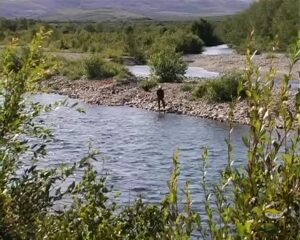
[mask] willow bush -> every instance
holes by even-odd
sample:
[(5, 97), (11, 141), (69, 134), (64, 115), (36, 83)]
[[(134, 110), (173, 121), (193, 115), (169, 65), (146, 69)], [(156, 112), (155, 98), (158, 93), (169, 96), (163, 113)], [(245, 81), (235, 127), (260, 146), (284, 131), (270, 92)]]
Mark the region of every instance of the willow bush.
[(139, 83), (139, 87), (143, 89), (144, 91), (148, 92), (153, 88), (157, 86), (157, 81), (149, 79), (144, 79), (146, 80), (141, 80)]
[(210, 102), (227, 102), (232, 101), (238, 97), (243, 98), (245, 98), (245, 92), (243, 91), (238, 92), (238, 89), (242, 82), (244, 77), (242, 73), (238, 72), (230, 72), (232, 73), (227, 73), (216, 79), (209, 80), (205, 80), (198, 84), (193, 91), (193, 96), (196, 98), (203, 98), (209, 101)]
[[(144, 204), (140, 198), (130, 206), (120, 206), (110, 194), (111, 189), (106, 186), (106, 176), (99, 173), (93, 168), (93, 161), (97, 161), (97, 152), (90, 150), (88, 155), (73, 165), (54, 168), (41, 169), (37, 167), (38, 160), (47, 154), (47, 143), (52, 136), (52, 132), (34, 119), (44, 111), (50, 111), (52, 107), (30, 102), (25, 94), (35, 89), (35, 82), (42, 78), (49, 65), (41, 50), (43, 39), (47, 37), (47, 33), (39, 32), (27, 49), (21, 52), (16, 40), (6, 47), (1, 58), (0, 85), (1, 102), (0, 109), (0, 238), (5, 239), (190, 239), (197, 236), (201, 239), (299, 239), (300, 207), (300, 110), (297, 104), (295, 109), (290, 109), (287, 104), (291, 97), (289, 83), (291, 71), (286, 74), (282, 80), (278, 95), (273, 95), (275, 69), (271, 68), (267, 78), (260, 78), (259, 68), (253, 65), (253, 56), (248, 51), (247, 60), (248, 66), (243, 84), (239, 90), (246, 92), (250, 106), (250, 126), (248, 136), (242, 139), (248, 150), (246, 166), (241, 169), (234, 168), (233, 149), (231, 142), (231, 127), (226, 141), (228, 146), (228, 165), (221, 174), (220, 183), (211, 188), (206, 179), (209, 153), (206, 149), (203, 154), (202, 185), (205, 201), (203, 207), (206, 212), (206, 217), (192, 210), (192, 197), (187, 183), (185, 191), (185, 204), (181, 205), (178, 199), (179, 191), (177, 182), (180, 175), (179, 158), (177, 152), (173, 158), (173, 170), (168, 184), (169, 192), (159, 205)], [(300, 39), (291, 58), (290, 70), (300, 58)], [(83, 174), (80, 181), (71, 183), (64, 189), (59, 187), (71, 181), (75, 171), (80, 170)], [(66, 197), (73, 200), (68, 207), (54, 208)], [(274, 114), (272, 102), (278, 100), (278, 110)], [(281, 119), (283, 130), (277, 129), (276, 119)]]
[[(226, 141), (228, 146), (228, 165), (221, 175), (220, 183), (214, 186), (212, 191), (207, 190), (206, 183), (206, 169), (208, 158), (207, 150), (203, 155), (204, 162), (203, 187), (206, 198), (205, 210), (208, 217), (208, 227), (201, 230), (204, 239), (286, 239), (300, 239), (300, 131), (300, 105), (296, 104), (291, 108), (287, 103), (295, 97), (291, 93), (290, 88), (291, 71), (300, 58), (300, 38), (291, 54), (290, 69), (282, 79), (278, 94), (274, 94), (274, 89), (276, 69), (271, 67), (266, 77), (262, 78), (258, 67), (252, 63), (256, 53), (249, 45), (247, 55), (247, 66), (244, 83), (238, 90), (246, 92), (250, 108), (249, 114), (250, 118), (250, 127), (248, 135), (242, 139), (248, 151), (246, 156), (247, 164), (243, 169), (239, 170), (233, 167), (234, 160), (232, 156), (233, 148), (231, 144), (231, 138), (232, 126), (230, 129), (229, 136)], [(284, 129), (277, 129), (279, 119)], [(275, 102), (278, 104), (275, 113), (273, 106)]]
[(113, 78), (123, 80), (132, 76), (125, 66), (123, 64), (111, 61), (105, 60), (101, 57), (96, 55), (92, 55), (83, 59), (75, 60), (69, 60), (63, 57), (57, 58), (53, 61), (56, 62), (56, 75), (66, 76), (69, 80), (78, 80), (84, 78), (92, 80), (93, 79), (104, 80), (102, 79)]
[(179, 82), (182, 80), (187, 69), (187, 65), (184, 61), (181, 54), (176, 52), (175, 48), (171, 46), (168, 46), (154, 50), (154, 52), (150, 57), (149, 64), (151, 68), (151, 73), (154, 78), (159, 82)]

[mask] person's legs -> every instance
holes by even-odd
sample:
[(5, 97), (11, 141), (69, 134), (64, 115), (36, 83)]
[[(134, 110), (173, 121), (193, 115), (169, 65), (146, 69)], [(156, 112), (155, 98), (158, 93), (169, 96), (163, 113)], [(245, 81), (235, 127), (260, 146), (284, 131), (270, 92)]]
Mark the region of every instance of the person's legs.
[(158, 99), (157, 98), (158, 104), (158, 109), (160, 112), (160, 101), (162, 100)]
[(165, 103), (164, 99), (162, 99), (163, 108), (165, 111)]

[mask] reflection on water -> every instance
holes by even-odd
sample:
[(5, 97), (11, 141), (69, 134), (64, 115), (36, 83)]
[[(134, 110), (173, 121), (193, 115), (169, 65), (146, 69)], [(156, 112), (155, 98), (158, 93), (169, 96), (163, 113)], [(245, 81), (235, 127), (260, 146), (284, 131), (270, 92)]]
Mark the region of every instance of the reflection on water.
[[(172, 166), (171, 162), (173, 154), (178, 148), (180, 152), (181, 172), (179, 182), (180, 188), (184, 188), (186, 180), (190, 180), (195, 206), (199, 205), (203, 199), (200, 187), (201, 167), (200, 156), (204, 147), (209, 147), (210, 166), (208, 172), (208, 178), (214, 181), (218, 179), (220, 170), (224, 168), (227, 162), (226, 145), (224, 141), (228, 133), (228, 127), (223, 123), (191, 117), (145, 111), (140, 109), (123, 107), (109, 107), (79, 103), (86, 110), (86, 114), (82, 114), (70, 109), (64, 108), (57, 109), (53, 112), (41, 116), (54, 131), (55, 139), (49, 146), (49, 156), (39, 162), (41, 167), (56, 166), (62, 163), (72, 163), (78, 160), (87, 153), (89, 140), (93, 142), (93, 146), (101, 150), (101, 157), (105, 159), (104, 165), (101, 161), (95, 165), (99, 171), (104, 167), (110, 174), (109, 183), (114, 184), (114, 189), (122, 191), (121, 202), (127, 202), (139, 195), (143, 196), (147, 202), (158, 203), (167, 191), (167, 184)], [(247, 130), (246, 126), (237, 125), (233, 133), (234, 154), (236, 165), (243, 165), (245, 161), (245, 149), (242, 144), (241, 138)], [(45, 103), (65, 98), (57, 95), (41, 94), (34, 97), (38, 101)]]

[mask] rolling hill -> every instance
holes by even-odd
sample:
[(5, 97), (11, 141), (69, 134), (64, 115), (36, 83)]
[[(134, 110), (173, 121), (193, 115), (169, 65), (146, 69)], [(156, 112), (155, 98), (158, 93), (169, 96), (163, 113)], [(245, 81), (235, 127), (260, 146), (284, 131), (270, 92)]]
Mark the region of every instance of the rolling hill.
[(82, 20), (85, 18), (95, 20), (95, 16), (103, 15), (103, 19), (110, 18), (142, 18), (146, 17), (157, 18), (174, 16), (179, 17), (207, 16), (224, 15), (231, 14), (243, 10), (248, 7), (253, 0), (167, 0), (156, 1), (144, 0), (135, 1), (133, 0), (62, 0), (0, 0), (0, 16), (11, 18), (16, 17), (43, 18), (53, 20)]

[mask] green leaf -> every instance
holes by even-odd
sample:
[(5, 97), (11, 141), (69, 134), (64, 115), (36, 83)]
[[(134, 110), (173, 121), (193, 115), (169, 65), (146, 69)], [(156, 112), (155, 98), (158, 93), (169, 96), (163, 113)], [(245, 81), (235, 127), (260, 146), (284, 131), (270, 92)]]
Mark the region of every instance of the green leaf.
[(273, 208), (269, 208), (265, 210), (265, 216), (270, 219), (279, 219), (283, 216), (284, 212), (285, 211), (281, 211)]

